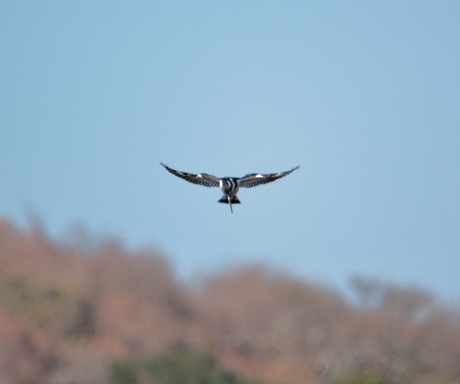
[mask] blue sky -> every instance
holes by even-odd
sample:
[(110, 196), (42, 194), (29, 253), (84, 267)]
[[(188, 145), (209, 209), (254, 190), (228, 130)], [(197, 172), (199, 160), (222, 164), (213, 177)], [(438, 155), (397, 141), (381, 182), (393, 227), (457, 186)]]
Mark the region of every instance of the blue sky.
[[(23, 226), (28, 208), (36, 210), (53, 236), (62, 237), (72, 223), (81, 222), (93, 232), (120, 236), (130, 248), (154, 246), (166, 255), (179, 275), (186, 278), (240, 263), (262, 261), (300, 276), (343, 289), (353, 274), (379, 277), (403, 284), (418, 284), (447, 299), (460, 298), (460, 2), (394, 1), (377, 2), (241, 1), (190, 2), (182, 1), (97, 2), (77, 1), (18, 2), (8, 1), (0, 3), (0, 173), (1, 177), (0, 214)], [(299, 164), (300, 169), (278, 182), (239, 192), (240, 204), (231, 215), (228, 205), (216, 204), (221, 195), (219, 189), (198, 187), (170, 175), (159, 164), (160, 160), (181, 171), (227, 176), (285, 171)]]

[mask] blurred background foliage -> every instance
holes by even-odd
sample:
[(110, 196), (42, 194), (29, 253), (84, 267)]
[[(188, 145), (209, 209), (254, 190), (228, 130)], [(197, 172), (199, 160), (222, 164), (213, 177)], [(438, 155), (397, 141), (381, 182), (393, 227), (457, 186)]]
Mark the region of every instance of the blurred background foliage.
[(128, 250), (118, 238), (93, 236), (81, 225), (74, 227), (65, 239), (50, 239), (39, 222), (21, 230), (7, 220), (0, 220), (0, 383), (27, 384), (144, 384), (205, 383), (350, 384), (460, 384), (460, 316), (458, 302), (444, 303), (422, 288), (391, 283), (375, 277), (355, 276), (349, 281), (352, 294), (336, 291), (318, 283), (299, 279), (266, 265), (241, 265), (185, 282), (177, 280), (166, 258), (154, 249)]

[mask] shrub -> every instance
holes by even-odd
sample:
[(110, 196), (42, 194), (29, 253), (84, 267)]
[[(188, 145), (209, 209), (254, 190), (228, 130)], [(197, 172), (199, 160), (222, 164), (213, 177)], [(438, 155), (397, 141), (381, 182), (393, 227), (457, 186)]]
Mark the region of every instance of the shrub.
[(383, 375), (379, 372), (374, 370), (367, 369), (361, 370), (357, 369), (348, 372), (340, 376), (330, 384), (388, 384)]
[(215, 360), (209, 353), (201, 351), (186, 351), (184, 352), (172, 352), (148, 359), (141, 362), (137, 362), (133, 360), (125, 360), (116, 362), (111, 365), (109, 378), (112, 383), (117, 384), (137, 384), (141, 383), (164, 384), (258, 384), (253, 381), (249, 381), (238, 376), (237, 374), (227, 371), (218, 365)]

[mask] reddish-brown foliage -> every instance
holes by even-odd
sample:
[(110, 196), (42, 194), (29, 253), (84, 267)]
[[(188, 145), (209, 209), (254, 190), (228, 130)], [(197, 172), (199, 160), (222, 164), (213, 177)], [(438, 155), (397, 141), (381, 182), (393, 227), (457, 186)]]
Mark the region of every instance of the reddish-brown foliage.
[(19, 384), (107, 383), (107, 366), (113, 359), (147, 357), (178, 346), (207, 348), (227, 367), (248, 375), (280, 383), (327, 383), (359, 369), (380, 373), (390, 383), (433, 383), (454, 382), (460, 378), (460, 318), (457, 313), (447, 310), (430, 295), (419, 289), (401, 287), (369, 279), (356, 278), (353, 284), (363, 304), (350, 304), (339, 294), (319, 285), (300, 280), (262, 265), (243, 266), (201, 279), (195, 287), (187, 287), (176, 280), (166, 260), (153, 251), (129, 252), (115, 241), (90, 242), (79, 234), (80, 245), (50, 240), (41, 229), (19, 230), (3, 219), (0, 223), (0, 382)]

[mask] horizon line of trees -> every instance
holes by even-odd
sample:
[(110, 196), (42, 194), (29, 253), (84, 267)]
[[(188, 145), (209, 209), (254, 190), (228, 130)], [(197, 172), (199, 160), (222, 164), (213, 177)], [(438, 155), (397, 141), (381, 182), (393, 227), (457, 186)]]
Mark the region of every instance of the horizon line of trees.
[[(76, 226), (64, 240), (51, 240), (39, 224), (20, 230), (6, 219), (0, 220), (0, 381), (16, 384), (105, 384), (175, 384), (174, 377), (196, 377), (195, 383), (348, 384), (423, 384), (460, 383), (460, 316), (458, 307), (446, 305), (424, 289), (390, 283), (371, 277), (355, 276), (350, 281), (356, 300), (350, 301), (341, 293), (319, 284), (300, 279), (262, 264), (240, 265), (202, 278), (189, 284), (178, 281), (165, 258), (152, 249), (137, 251), (128, 250), (115, 238), (101, 239), (91, 235), (83, 226)], [(194, 366), (204, 366), (196, 373)]]

